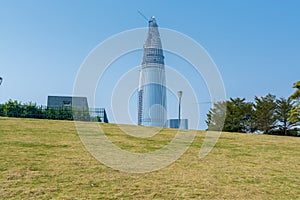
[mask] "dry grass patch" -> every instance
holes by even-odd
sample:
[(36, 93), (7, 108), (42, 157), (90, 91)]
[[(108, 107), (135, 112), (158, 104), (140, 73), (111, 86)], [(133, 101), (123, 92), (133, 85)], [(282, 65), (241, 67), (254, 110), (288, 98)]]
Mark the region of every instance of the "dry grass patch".
[[(197, 159), (205, 133), (199, 131), (194, 141), (186, 153), (178, 160), (166, 168), (155, 172), (140, 174), (131, 174), (117, 171), (105, 166), (91, 156), (82, 144), (78, 136), (73, 121), (63, 121), (26, 119), (0, 118), (0, 179), (1, 183), (0, 194), (0, 199), (134, 199), (190, 199), (194, 198), (199, 199), (300, 199), (299, 185), (300, 181), (300, 138), (262, 135), (250, 135), (234, 133), (223, 133), (213, 151), (202, 160)], [(109, 124), (101, 124), (102, 128), (110, 139), (122, 148), (134, 152), (143, 152), (160, 148), (169, 142), (176, 133), (174, 129), (164, 129), (158, 134), (150, 138), (144, 139), (129, 136), (120, 131), (117, 125)], [(127, 126), (134, 130), (141, 128), (136, 126)]]

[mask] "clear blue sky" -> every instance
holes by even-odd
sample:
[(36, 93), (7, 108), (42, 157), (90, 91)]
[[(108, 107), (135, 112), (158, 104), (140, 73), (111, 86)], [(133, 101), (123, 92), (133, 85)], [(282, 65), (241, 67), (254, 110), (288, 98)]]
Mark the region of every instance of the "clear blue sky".
[[(154, 15), (157, 19), (159, 26), (175, 30), (183, 33), (194, 39), (206, 49), (220, 70), (226, 89), (227, 97), (244, 97), (250, 100), (256, 95), (263, 96), (270, 92), (279, 97), (287, 97), (294, 91), (291, 87), (293, 83), (300, 79), (300, 1), (261, 0), (242, 1), (236, 0), (220, 1), (222, 0), (204, 1), (199, 0), (191, 1), (143, 1), (139, 0), (117, 1), (112, 0), (106, 1), (53, 0), (35, 1), (31, 0), (21, 1), (12, 0), (6, 1), (0, 0), (0, 75), (5, 79), (0, 87), (0, 103), (5, 103), (9, 98), (24, 102), (30, 101), (45, 105), (48, 95), (71, 95), (75, 78), (80, 65), (91, 50), (97, 45), (109, 37), (125, 30), (148, 26), (145, 21), (136, 11), (141, 10), (147, 17)], [(134, 63), (140, 63), (142, 58), (138, 57)], [(205, 97), (201, 101), (206, 101)]]

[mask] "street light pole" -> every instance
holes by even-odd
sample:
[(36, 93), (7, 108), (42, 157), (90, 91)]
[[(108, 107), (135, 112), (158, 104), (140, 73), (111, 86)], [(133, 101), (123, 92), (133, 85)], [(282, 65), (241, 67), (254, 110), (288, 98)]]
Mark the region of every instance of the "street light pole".
[(3, 80), (2, 76), (1, 78), (0, 76), (0, 86)]
[(181, 122), (181, 100), (183, 92), (182, 91), (178, 91), (177, 93), (179, 102), (179, 106), (178, 109), (179, 107), (178, 118), (178, 128), (180, 128)]

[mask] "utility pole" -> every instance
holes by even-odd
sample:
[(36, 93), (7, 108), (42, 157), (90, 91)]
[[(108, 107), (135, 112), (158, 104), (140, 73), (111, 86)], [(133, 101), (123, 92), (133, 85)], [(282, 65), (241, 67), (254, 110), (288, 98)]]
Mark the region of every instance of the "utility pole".
[(178, 91), (177, 93), (179, 101), (179, 105), (178, 106), (179, 110), (178, 115), (178, 128), (180, 128), (181, 122), (181, 100), (183, 92), (182, 91)]

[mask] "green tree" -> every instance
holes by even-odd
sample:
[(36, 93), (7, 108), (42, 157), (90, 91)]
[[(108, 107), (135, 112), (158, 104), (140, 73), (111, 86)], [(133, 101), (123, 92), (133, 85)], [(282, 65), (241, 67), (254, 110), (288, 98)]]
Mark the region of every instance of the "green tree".
[(207, 115), (207, 120), (206, 122), (210, 130), (221, 130), (231, 132), (252, 132), (256, 130), (255, 124), (253, 122), (254, 105), (251, 103), (245, 102), (245, 98), (241, 99), (242, 98), (230, 98), (230, 100), (225, 102), (221, 102), (215, 103), (213, 107), (212, 107)]
[(88, 109), (84, 109), (73, 107), (72, 110), (73, 118), (74, 120), (83, 121), (90, 121), (90, 116), (89, 111)]
[(289, 97), (292, 99), (298, 99), (299, 101), (300, 97), (300, 81), (297, 82), (296, 81), (293, 85), (293, 88), (296, 88), (296, 91)]
[(300, 81), (294, 83), (293, 88), (296, 88), (296, 91), (289, 97), (294, 101), (294, 105), (290, 111), (289, 120), (296, 125), (299, 125), (300, 123)]
[(217, 131), (222, 131), (223, 129), (224, 122), (226, 115), (226, 101), (222, 101), (224, 102), (218, 102), (214, 103), (213, 107), (210, 109), (208, 115), (207, 113), (207, 118), (206, 123), (208, 127), (208, 130)]
[(4, 109), (5, 105), (4, 104), (0, 104), (0, 116), (4, 116)]
[(288, 130), (294, 127), (295, 125), (295, 123), (290, 120), (289, 120), (292, 108), (293, 108), (293, 102), (290, 98), (286, 99), (282, 97), (282, 98), (276, 100), (276, 112), (275, 110), (277, 121), (278, 119), (278, 127), (281, 135), (288, 135)]
[(230, 98), (230, 101), (227, 101), (226, 108), (227, 106), (226, 112), (226, 116), (223, 130), (225, 131), (234, 132), (252, 132), (254, 128), (252, 125), (253, 108), (253, 104), (245, 102), (245, 98), (241, 99), (242, 98), (235, 98), (237, 99)]
[(59, 115), (59, 119), (64, 120), (72, 120), (73, 118), (73, 114), (71, 109), (66, 107), (61, 107), (63, 108), (59, 108), (58, 111)]
[(9, 101), (5, 103), (4, 108), (4, 115), (10, 117), (19, 117), (23, 115), (23, 108), (20, 102), (16, 101), (17, 100), (13, 101), (10, 99)]
[(23, 113), (22, 117), (31, 118), (37, 118), (38, 116), (38, 108), (35, 103), (29, 102), (30, 103), (26, 103), (22, 105), (23, 109)]
[(276, 97), (277, 96), (269, 94), (264, 97), (255, 97), (255, 101), (254, 110), (255, 108), (254, 115), (254, 121), (255, 125), (257, 128), (257, 130), (261, 131), (265, 134), (270, 134), (275, 130), (276, 126), (276, 121), (277, 121), (275, 112), (276, 110), (276, 106), (277, 106), (275, 101)]

